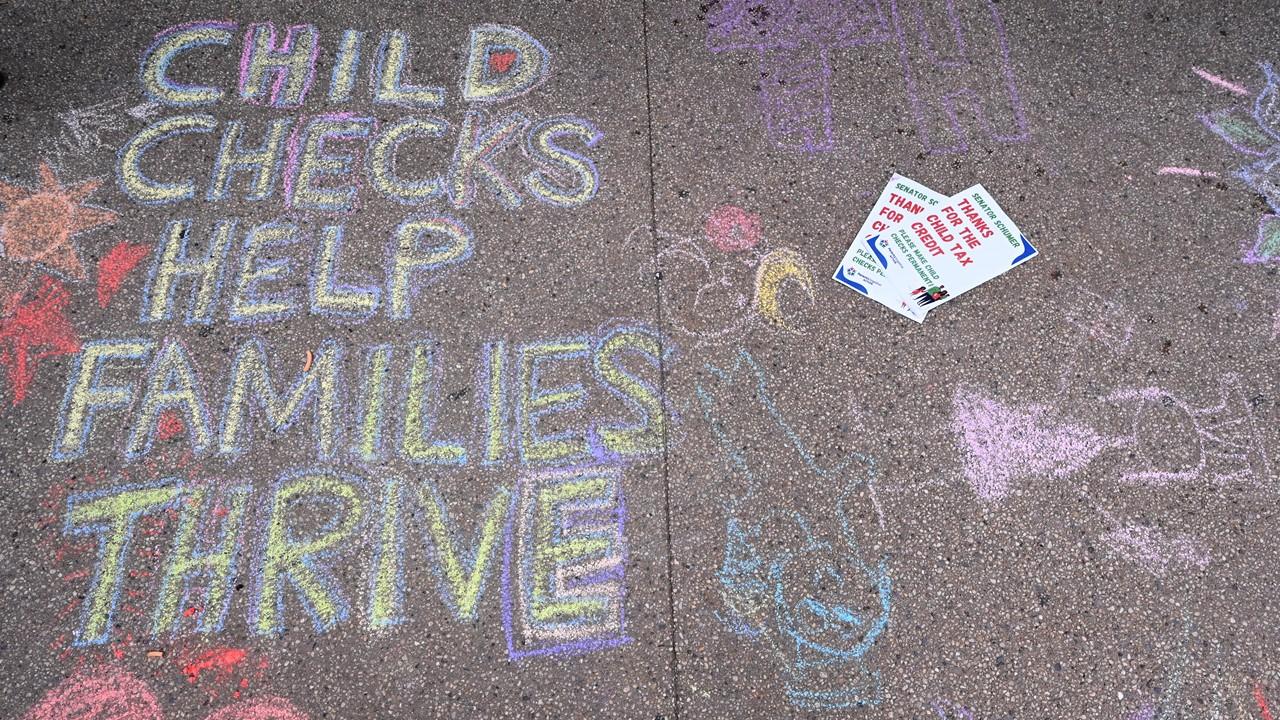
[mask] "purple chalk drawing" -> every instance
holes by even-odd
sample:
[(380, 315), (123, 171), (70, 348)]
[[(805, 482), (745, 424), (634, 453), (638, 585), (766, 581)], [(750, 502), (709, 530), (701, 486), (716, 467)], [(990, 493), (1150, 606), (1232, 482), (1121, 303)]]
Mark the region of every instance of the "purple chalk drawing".
[(1167, 533), (1157, 528), (1137, 525), (1127, 525), (1110, 531), (1103, 536), (1103, 540), (1117, 552), (1157, 577), (1164, 577), (1173, 566), (1181, 565), (1203, 568), (1212, 563), (1212, 557), (1203, 542), (1189, 535)]
[[(1008, 46), (1002, 20), (992, 0), (946, 0), (946, 20), (940, 33), (930, 30), (932, 19), (920, 0), (889, 0), (892, 29), (879, 0), (722, 0), (708, 16), (707, 48), (713, 52), (753, 50), (759, 54), (759, 105), (769, 141), (777, 147), (808, 152), (828, 152), (836, 148), (832, 125), (831, 60), (832, 51), (897, 40), (905, 89), (922, 143), (930, 153), (963, 153), (969, 149), (969, 139), (960, 121), (960, 111), (966, 105), (987, 137), (1003, 143), (1029, 140), (1028, 125), (1009, 61)], [(993, 77), (1002, 97), (992, 103), (985, 95)]]
[(945, 700), (936, 700), (931, 703), (931, 707), (941, 720), (974, 720), (974, 716), (971, 710), (957, 703)]
[(977, 389), (962, 386), (957, 388), (953, 402), (952, 428), (966, 454), (963, 474), (981, 500), (1000, 501), (1010, 493), (1015, 482), (1045, 475), (1057, 479), (1065, 478), (1080, 470), (1106, 447), (1102, 437), (1087, 427), (1058, 421), (1045, 405), (1011, 406), (990, 398)]
[(1259, 220), (1257, 240), (1251, 244), (1246, 242), (1242, 259), (1245, 264), (1256, 264), (1280, 262), (1280, 216), (1271, 214), (1262, 216)]
[(505, 537), (502, 585), (503, 620), (509, 658), (514, 660), (528, 657), (582, 653), (631, 643), (625, 629), (625, 583), (626, 545), (624, 533), (626, 515), (619, 468), (598, 467), (545, 470), (526, 474), (518, 482)]

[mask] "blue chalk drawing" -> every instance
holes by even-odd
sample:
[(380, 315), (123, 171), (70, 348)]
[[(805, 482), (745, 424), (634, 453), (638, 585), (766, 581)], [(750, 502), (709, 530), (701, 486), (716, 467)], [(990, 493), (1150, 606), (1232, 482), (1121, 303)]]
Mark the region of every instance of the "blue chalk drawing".
[[(839, 529), (839, 543), (821, 541), (813, 526), (829, 508), (815, 508), (807, 514), (781, 508), (770, 509), (763, 517), (748, 516), (743, 503), (768, 479), (758, 477), (737, 444), (732, 442), (718, 414), (711, 386), (699, 382), (696, 392), (703, 414), (722, 451), (745, 482), (746, 492), (726, 504), (726, 545), (718, 577), (725, 609), (717, 615), (729, 630), (752, 641), (769, 645), (784, 668), (787, 699), (798, 708), (819, 710), (875, 706), (881, 702), (880, 674), (870, 669), (866, 656), (888, 626), (892, 586), (886, 557), (871, 566), (865, 562), (846, 510), (854, 490), (874, 484), (875, 464), (871, 457), (853, 452), (832, 470), (819, 467), (811, 450), (787, 422), (769, 395), (765, 371), (746, 350), (740, 350), (728, 371), (707, 364), (706, 371), (726, 390), (740, 397), (754, 397), (767, 419), (821, 482), (840, 485), (841, 492), (833, 510)], [(874, 596), (871, 607), (863, 607), (862, 597)]]

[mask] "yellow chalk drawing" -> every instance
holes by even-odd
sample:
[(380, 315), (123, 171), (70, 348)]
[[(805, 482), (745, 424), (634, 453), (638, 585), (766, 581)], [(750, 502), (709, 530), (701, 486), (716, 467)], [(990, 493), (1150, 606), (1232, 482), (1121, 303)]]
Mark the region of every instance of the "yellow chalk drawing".
[[(399, 319), (408, 318), (412, 312), (411, 303), (419, 288), (438, 278), (438, 271), (468, 259), (472, 254), (473, 240), (469, 228), (457, 221), (445, 216), (407, 219), (397, 228), (395, 238), (396, 245), (389, 279), (389, 309), (391, 317)], [(437, 236), (444, 238), (443, 244), (420, 248), (422, 237)], [(419, 275), (437, 273), (436, 277), (419, 278)]]
[(215, 224), (207, 254), (202, 258), (188, 258), (190, 220), (175, 220), (168, 223), (162, 235), (143, 295), (140, 323), (152, 323), (172, 318), (175, 289), (180, 280), (193, 278), (197, 281), (187, 304), (186, 323), (211, 324), (225, 270), (228, 250), (234, 237), (235, 220), (220, 220)]
[(163, 509), (179, 497), (181, 490), (175, 485), (166, 484), (158, 486), (127, 486), (111, 490), (109, 494), (90, 494), (69, 499), (66, 523), (68, 532), (76, 534), (96, 534), (99, 538), (99, 554), (96, 574), (86, 597), (86, 610), (77, 633), (77, 645), (104, 643), (110, 634), (112, 616), (117, 605), (128, 547), (137, 517)]
[(369, 173), (371, 181), (377, 191), (402, 203), (409, 204), (419, 204), (442, 195), (444, 191), (444, 178), (440, 174), (421, 180), (405, 180), (397, 172), (397, 151), (404, 140), (416, 137), (442, 138), (449, 127), (445, 121), (432, 118), (407, 117), (399, 120), (382, 130), (370, 146), (369, 161)]
[(478, 531), (473, 552), (465, 559), (460, 551), (445, 503), (436, 486), (425, 478), (419, 485), (419, 500), (425, 515), (426, 530), (435, 556), (437, 573), (443, 594), (458, 620), (472, 620), (476, 618), (478, 601), (483, 592), (492, 562), (492, 557), (499, 543), (511, 492), (502, 485), (496, 488), (485, 512), (483, 524)]
[(195, 197), (196, 183), (189, 179), (167, 183), (152, 179), (142, 171), (141, 162), (145, 154), (155, 145), (169, 138), (192, 133), (212, 133), (216, 128), (218, 123), (211, 115), (204, 114), (170, 116), (155, 122), (135, 135), (121, 150), (117, 164), (117, 173), (124, 191), (136, 202), (146, 204), (161, 204), (177, 202)]
[(288, 257), (263, 257), (270, 250), (295, 244), (299, 241), (297, 225), (273, 222), (257, 226), (248, 233), (230, 302), (230, 318), (238, 322), (253, 322), (285, 318), (297, 310), (298, 304), (289, 291), (279, 291), (260, 296), (255, 291), (260, 283), (274, 281), (278, 283), (283, 282), (292, 262)]
[(402, 441), (402, 451), (405, 457), (415, 462), (462, 465), (467, 462), (466, 448), (457, 440), (435, 440), (430, 437), (435, 424), (433, 411), (438, 403), (442, 370), (431, 343), (415, 343), (411, 349), (411, 359), (406, 392)]
[(338, 383), (342, 345), (335, 339), (326, 340), (319, 348), (311, 368), (297, 377), (290, 388), (282, 396), (273, 385), (266, 351), (260, 340), (253, 339), (241, 344), (233, 361), (218, 450), (219, 454), (236, 456), (246, 451), (250, 442), (250, 429), (253, 406), (262, 410), (267, 429), (276, 433), (287, 431), (301, 416), (304, 407), (313, 402), (317, 453), (320, 458), (332, 458), (337, 445), (339, 424), (336, 411), (339, 406)]
[(521, 457), (527, 463), (554, 463), (588, 455), (590, 450), (583, 434), (568, 431), (544, 437), (537, 432), (538, 418), (552, 412), (572, 409), (581, 406), (586, 395), (582, 384), (574, 384), (549, 390), (538, 388), (538, 364), (558, 360), (570, 360), (584, 357), (590, 349), (586, 341), (540, 343), (521, 346), (519, 353), (518, 417)]
[(140, 457), (150, 451), (156, 426), (163, 412), (175, 410), (180, 411), (192, 452), (199, 456), (208, 449), (212, 441), (206, 405), (200, 395), (196, 375), (184, 346), (178, 340), (168, 339), (161, 347), (148, 375), (139, 409), (126, 449), (126, 456), (132, 458)]
[[(189, 583), (195, 577), (202, 579), (203, 597), (193, 601), (198, 609), (198, 631), (204, 634), (220, 631), (230, 603), (230, 589), (235, 577), (235, 562), (239, 545), (240, 529), (251, 489), (247, 487), (235, 488), (227, 493), (227, 505), (223, 507), (215, 492), (206, 486), (193, 490), (185, 495), (174, 543), (159, 590), (152, 623), (152, 631), (155, 636), (178, 631), (185, 610), (179, 606), (189, 589)], [(198, 549), (201, 521), (207, 514), (221, 517), (216, 540), (209, 549)]]
[(812, 277), (799, 254), (789, 248), (780, 248), (769, 253), (760, 260), (755, 277), (755, 306), (762, 317), (781, 328), (793, 332), (800, 330), (788, 322), (786, 315), (780, 305), (778, 295), (784, 284), (789, 281), (797, 283), (807, 294), (811, 303), (815, 301)]
[[(322, 563), (322, 559), (342, 551), (340, 545), (355, 534), (365, 512), (363, 497), (354, 480), (329, 471), (307, 471), (282, 479), (271, 504), (254, 623), (257, 633), (264, 635), (277, 634), (284, 629), (283, 610), (285, 585), (292, 586), (299, 594), (318, 631), (328, 630), (347, 617), (349, 609), (343, 593)], [(304, 500), (329, 505), (335, 513), (341, 513), (339, 521), (327, 523), (330, 528), (318, 537), (299, 541), (290, 529), (288, 516), (292, 505)]]
[(69, 460), (83, 455), (93, 428), (96, 414), (99, 410), (126, 408), (133, 401), (134, 388), (130, 386), (99, 385), (100, 375), (113, 363), (136, 363), (145, 360), (154, 345), (150, 340), (112, 339), (91, 342), (84, 345), (69, 376), (67, 390), (60, 415), (52, 455), (56, 460)]
[(213, 167), (211, 180), (205, 197), (210, 201), (221, 201), (228, 198), (230, 185), (235, 174), (241, 172), (251, 172), (253, 177), (246, 199), (253, 201), (265, 200), (273, 194), (286, 146), (291, 119), (283, 118), (268, 123), (262, 144), (258, 148), (246, 149), (242, 142), (246, 125), (239, 120), (227, 123)]
[(413, 108), (427, 108), (444, 106), (445, 92), (444, 87), (432, 86), (417, 86), (409, 84), (404, 77), (409, 69), (409, 41), (402, 31), (390, 31), (384, 33), (375, 66), (375, 75), (377, 79), (374, 94), (374, 103), (398, 105)]
[(632, 425), (603, 425), (598, 431), (605, 448), (613, 453), (626, 457), (650, 454), (661, 451), (666, 428), (666, 413), (657, 390), (623, 368), (619, 356), (628, 352), (639, 352), (656, 368), (662, 355), (663, 349), (659, 338), (651, 332), (638, 329), (620, 328), (608, 336), (598, 345), (592, 359), (597, 373), (608, 389), (623, 398), (637, 409), (643, 418), (642, 422)]

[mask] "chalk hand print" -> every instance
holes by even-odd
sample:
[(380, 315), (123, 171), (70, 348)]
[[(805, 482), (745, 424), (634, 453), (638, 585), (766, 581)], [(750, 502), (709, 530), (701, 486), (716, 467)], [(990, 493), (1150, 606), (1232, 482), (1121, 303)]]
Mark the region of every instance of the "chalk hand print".
[(1243, 263), (1252, 264), (1280, 262), (1280, 81), (1271, 63), (1260, 63), (1264, 87), (1251, 98), (1246, 88), (1197, 69), (1197, 73), (1213, 84), (1241, 98), (1234, 104), (1200, 117), (1204, 125), (1219, 136), (1236, 152), (1246, 157), (1245, 163), (1235, 170), (1234, 175), (1267, 200), (1272, 212), (1259, 218), (1257, 237), (1243, 245)]
[[(1157, 489), (1176, 484), (1267, 486), (1271, 476), (1269, 456), (1253, 419), (1253, 408), (1240, 388), (1237, 376), (1229, 374), (1220, 381), (1218, 402), (1196, 407), (1160, 387), (1126, 388), (1110, 392), (1101, 401), (1122, 411), (1130, 424), (1125, 431), (1106, 435), (1070, 418), (1068, 414), (1043, 404), (1014, 405), (996, 400), (979, 388), (960, 386), (954, 395), (951, 427), (964, 457), (963, 475), (980, 500), (998, 504), (1016, 492), (1031, 491), (1036, 481), (1046, 478), (1075, 485), (1081, 494), (1087, 496), (1080, 474), (1099, 454), (1121, 450), (1129, 463), (1116, 478), (1117, 484)], [(1195, 538), (1119, 521), (1101, 506), (1095, 508), (1111, 529), (1102, 537), (1116, 552), (1159, 578), (1175, 567), (1203, 568), (1212, 561), (1206, 546)]]
[[(116, 665), (104, 665), (99, 667), (82, 669), (46, 693), (42, 699), (22, 716), (22, 720), (164, 720), (164, 714), (157, 699), (146, 683)], [(236, 702), (218, 709), (205, 716), (205, 720), (307, 720), (308, 716), (287, 700), (270, 696)]]
[(664, 304), (664, 320), (679, 333), (693, 339), (695, 345), (725, 343), (738, 340), (755, 328), (763, 326), (790, 333), (802, 333), (809, 324), (814, 302), (813, 278), (801, 255), (788, 247), (769, 248), (763, 239), (759, 216), (734, 206), (721, 206), (707, 218), (702, 239), (680, 237), (659, 232), (665, 248), (660, 252), (658, 262), (669, 301)]
[[(726, 506), (726, 546), (718, 575), (723, 603), (720, 618), (729, 630), (768, 649), (782, 669), (787, 700), (796, 707), (806, 709), (836, 709), (878, 705), (881, 699), (879, 672), (871, 669), (867, 655), (887, 628), (893, 586), (886, 559), (866, 562), (850, 516), (855, 491), (868, 488), (875, 479), (873, 460), (855, 452), (833, 469), (822, 469), (805, 443), (798, 437), (770, 399), (764, 370), (744, 349), (729, 370), (706, 366), (721, 388), (699, 383), (697, 394), (704, 415), (739, 486), (746, 489)], [(834, 507), (815, 502), (802, 513), (763, 499), (762, 487), (775, 479), (761, 475), (761, 467), (748, 458), (719, 418), (726, 415), (717, 407), (724, 392), (754, 398), (765, 421), (778, 446), (766, 449), (771, 453), (796, 453), (801, 459), (813, 483), (839, 489)], [(822, 532), (829, 525), (835, 532)]]

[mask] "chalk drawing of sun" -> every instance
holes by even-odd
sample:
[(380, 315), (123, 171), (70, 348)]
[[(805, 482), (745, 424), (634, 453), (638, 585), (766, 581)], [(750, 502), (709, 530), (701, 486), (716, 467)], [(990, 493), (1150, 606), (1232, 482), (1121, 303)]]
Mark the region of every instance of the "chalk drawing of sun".
[(4, 209), (0, 216), (0, 246), (5, 257), (12, 261), (38, 264), (74, 280), (85, 280), (86, 271), (72, 238), (80, 233), (115, 222), (117, 214), (111, 210), (83, 204), (84, 200), (100, 186), (99, 181), (88, 181), (69, 187), (63, 186), (47, 162), (41, 162), (39, 168), (40, 186), (37, 190), (0, 180), (0, 203)]

